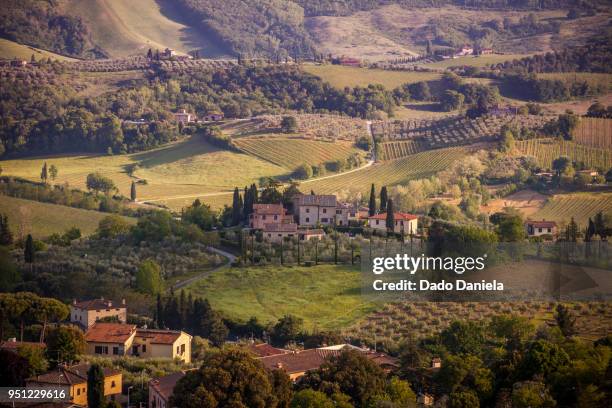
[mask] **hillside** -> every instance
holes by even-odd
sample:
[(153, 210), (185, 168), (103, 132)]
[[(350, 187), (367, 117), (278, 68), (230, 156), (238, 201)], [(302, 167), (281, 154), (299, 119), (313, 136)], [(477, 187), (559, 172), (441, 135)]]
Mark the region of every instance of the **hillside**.
[[(109, 215), (105, 213), (34, 201), (26, 200), (0, 195), (0, 213), (7, 215), (12, 229), (17, 237), (30, 233), (36, 238), (44, 238), (54, 233), (62, 234), (71, 227), (79, 228), (83, 236), (91, 235), (96, 230), (101, 219)], [(127, 217), (122, 217), (131, 224), (137, 220)]]
[(7, 59), (14, 59), (14, 58), (27, 60), (29, 61), (33, 54), (36, 60), (51, 58), (52, 60), (67, 61), (74, 61), (75, 59), (40, 49), (30, 46), (24, 45), (5, 39), (0, 38), (0, 58)]

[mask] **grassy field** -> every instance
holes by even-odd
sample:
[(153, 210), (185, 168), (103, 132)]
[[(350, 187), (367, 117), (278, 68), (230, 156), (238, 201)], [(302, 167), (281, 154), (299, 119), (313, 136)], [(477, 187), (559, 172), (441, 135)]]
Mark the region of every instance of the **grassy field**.
[(308, 330), (337, 328), (349, 325), (373, 310), (372, 305), (362, 302), (360, 288), (360, 269), (347, 266), (320, 265), (311, 267), (287, 267), (275, 266), (240, 268), (230, 268), (219, 271), (187, 288), (194, 295), (206, 297), (215, 309), (219, 310), (229, 317), (245, 321), (254, 315), (261, 323), (274, 322), (288, 313), (304, 319), (305, 326)]
[(196, 49), (201, 49), (200, 54), (209, 57), (224, 55), (223, 48), (199, 32), (179, 22), (181, 16), (172, 15), (170, 9), (161, 8), (167, 2), (152, 0), (132, 0), (128, 1), (106, 0), (63, 0), (61, 4), (67, 13), (76, 15), (84, 19), (90, 28), (93, 41), (114, 57), (123, 57), (136, 54), (144, 54), (148, 48), (161, 49), (168, 47), (183, 53)]
[(593, 148), (572, 142), (549, 139), (532, 139), (525, 141), (518, 141), (516, 144), (517, 149), (524, 154), (536, 157), (540, 165), (547, 168), (551, 168), (553, 160), (561, 156), (568, 156), (571, 160), (584, 162), (587, 166), (592, 167), (607, 169), (612, 166), (612, 151), (610, 150)]
[(405, 183), (410, 180), (429, 177), (442, 170), (446, 169), (453, 162), (461, 158), (467, 154), (467, 150), (459, 147), (451, 148), (432, 150), (419, 153), (397, 160), (375, 164), (370, 167), (334, 177), (306, 181), (301, 184), (302, 188), (307, 191), (312, 189), (318, 194), (330, 194), (352, 189), (366, 194), (369, 190), (372, 182), (379, 186), (385, 185), (390, 186)]
[(352, 67), (336, 65), (304, 65), (305, 71), (319, 77), (339, 89), (344, 89), (345, 87), (366, 86), (369, 84), (381, 84), (388, 89), (392, 89), (405, 83), (413, 83), (423, 81), (433, 81), (437, 80), (441, 77), (441, 73), (430, 72), (387, 71), (387, 70)]
[[(62, 233), (72, 227), (78, 227), (83, 235), (89, 235), (95, 232), (98, 226), (100, 220), (109, 215), (105, 213), (34, 201), (21, 199), (0, 195), (0, 213), (7, 215), (13, 232), (16, 238), (30, 233), (36, 238), (44, 238), (54, 233)], [(129, 223), (135, 223), (136, 219), (124, 217)]]
[(294, 169), (301, 164), (316, 165), (329, 161), (347, 158), (353, 154), (362, 154), (363, 150), (355, 148), (352, 144), (339, 142), (334, 143), (299, 139), (278, 137), (270, 137), (258, 138), (250, 137), (235, 140), (236, 145), (242, 150), (252, 155), (287, 169)]
[(9, 59), (13, 59), (15, 58), (30, 61), (32, 55), (34, 55), (37, 60), (51, 58), (52, 60), (69, 61), (75, 61), (75, 59), (32, 47), (24, 45), (5, 39), (0, 39), (0, 58)]
[(588, 218), (592, 217), (601, 211), (612, 214), (612, 193), (577, 193), (573, 194), (567, 194), (557, 195), (549, 199), (546, 203), (543, 208), (534, 214), (533, 219), (546, 219), (566, 223), (573, 217), (579, 225), (581, 229), (585, 228), (588, 222)]

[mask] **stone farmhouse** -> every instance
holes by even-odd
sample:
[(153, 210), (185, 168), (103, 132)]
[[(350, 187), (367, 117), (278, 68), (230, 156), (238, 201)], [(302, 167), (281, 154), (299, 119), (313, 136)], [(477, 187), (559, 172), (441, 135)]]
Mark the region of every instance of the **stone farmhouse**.
[(334, 225), (337, 205), (337, 200), (335, 195), (297, 195), (293, 201), (294, 215), (297, 221), (300, 226)]
[(70, 322), (77, 325), (86, 330), (92, 326), (98, 321), (105, 318), (115, 318), (121, 323), (125, 323), (127, 319), (127, 307), (124, 299), (118, 304), (110, 300), (99, 298), (101, 299), (85, 300), (80, 302), (75, 299), (70, 306)]

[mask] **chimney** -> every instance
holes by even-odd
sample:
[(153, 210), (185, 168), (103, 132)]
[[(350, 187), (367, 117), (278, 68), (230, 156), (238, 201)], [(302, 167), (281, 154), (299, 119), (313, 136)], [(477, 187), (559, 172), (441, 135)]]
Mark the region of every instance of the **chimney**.
[(126, 305), (126, 301), (124, 297), (121, 302), (123, 306), (124, 305), (125, 306)]

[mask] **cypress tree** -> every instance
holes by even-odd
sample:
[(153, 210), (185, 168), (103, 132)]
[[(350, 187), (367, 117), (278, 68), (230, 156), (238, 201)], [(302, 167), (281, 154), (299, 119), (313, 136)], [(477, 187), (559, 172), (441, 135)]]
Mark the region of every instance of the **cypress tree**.
[(25, 245), (24, 254), (24, 259), (26, 263), (33, 263), (34, 261), (34, 248), (33, 239), (31, 235), (32, 234), (28, 234)]
[(376, 198), (375, 185), (372, 183), (369, 201), (369, 215), (372, 216), (376, 214)]
[(387, 207), (388, 195), (386, 186), (384, 186), (381, 188), (380, 195), (380, 212), (385, 212)]
[(13, 237), (8, 220), (8, 216), (0, 214), (0, 245), (6, 246), (11, 245), (13, 241)]
[(131, 201), (135, 202), (136, 200), (136, 185), (134, 181), (132, 181), (130, 194), (131, 200)]
[(390, 233), (394, 231), (394, 211), (393, 200), (389, 199), (386, 206), (387, 213), (386, 214), (386, 226)]
[(46, 183), (48, 178), (48, 173), (47, 164), (48, 163), (44, 162), (41, 172), (41, 180), (45, 183)]
[(104, 385), (104, 374), (102, 369), (100, 365), (96, 364), (92, 364), (88, 371), (87, 386), (87, 395), (88, 407), (93, 408), (102, 408), (105, 406)]
[(249, 191), (247, 186), (245, 186), (244, 189), (244, 198), (242, 215), (244, 220), (245, 224), (248, 224), (248, 204), (250, 197)]
[(241, 215), (240, 194), (238, 188), (239, 187), (236, 187), (233, 194), (232, 211), (232, 225), (238, 225), (240, 222)]

